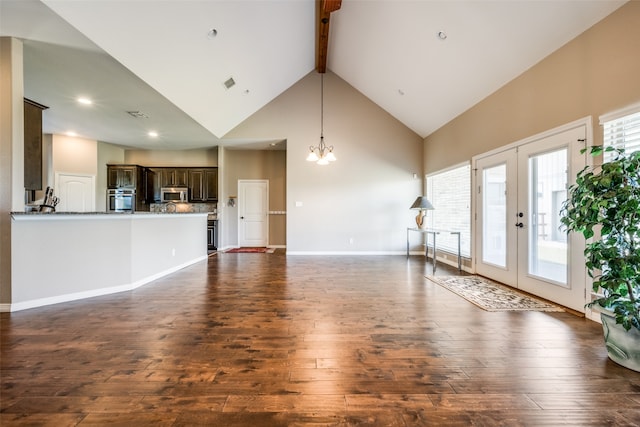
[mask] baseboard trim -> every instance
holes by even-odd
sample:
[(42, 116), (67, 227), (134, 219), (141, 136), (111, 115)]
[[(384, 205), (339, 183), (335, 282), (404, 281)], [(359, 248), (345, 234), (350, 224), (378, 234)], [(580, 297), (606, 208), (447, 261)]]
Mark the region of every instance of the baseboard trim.
[(392, 251), (288, 251), (287, 249), (286, 255), (305, 256), (315, 256), (319, 255), (324, 256), (367, 256), (390, 255), (406, 255), (406, 252)]

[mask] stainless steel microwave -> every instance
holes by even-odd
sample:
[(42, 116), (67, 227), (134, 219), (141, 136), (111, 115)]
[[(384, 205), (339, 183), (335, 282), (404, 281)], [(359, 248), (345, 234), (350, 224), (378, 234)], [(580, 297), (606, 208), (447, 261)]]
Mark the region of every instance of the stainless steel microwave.
[(161, 187), (161, 202), (188, 202), (188, 187)]

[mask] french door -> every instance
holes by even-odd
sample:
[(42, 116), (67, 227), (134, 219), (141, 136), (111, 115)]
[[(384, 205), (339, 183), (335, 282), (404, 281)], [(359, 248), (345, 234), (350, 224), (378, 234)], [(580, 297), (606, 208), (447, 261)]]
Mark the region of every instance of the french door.
[(582, 125), (475, 159), (476, 185), (475, 269), (477, 273), (584, 313), (586, 297), (585, 265), (583, 256), (584, 240), (576, 233), (568, 234), (560, 228), (560, 215), (562, 205), (567, 196), (567, 187), (585, 163), (585, 155), (580, 154), (586, 135), (586, 126)]

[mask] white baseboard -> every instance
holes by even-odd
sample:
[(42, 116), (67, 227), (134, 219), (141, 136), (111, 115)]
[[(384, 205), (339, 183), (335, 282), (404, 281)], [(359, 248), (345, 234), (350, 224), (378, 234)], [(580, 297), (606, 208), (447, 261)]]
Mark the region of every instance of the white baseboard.
[(293, 255), (297, 256), (301, 255), (306, 256), (318, 256), (316, 255), (325, 256), (367, 256), (390, 255), (406, 255), (406, 252), (390, 251), (287, 251), (285, 255)]
[(0, 304), (0, 312), (14, 312), (56, 304), (123, 292), (134, 290), (144, 285), (167, 275), (171, 274), (188, 266), (207, 259), (207, 256), (202, 256), (179, 265), (128, 284), (111, 287), (54, 296), (15, 303), (7, 304)]

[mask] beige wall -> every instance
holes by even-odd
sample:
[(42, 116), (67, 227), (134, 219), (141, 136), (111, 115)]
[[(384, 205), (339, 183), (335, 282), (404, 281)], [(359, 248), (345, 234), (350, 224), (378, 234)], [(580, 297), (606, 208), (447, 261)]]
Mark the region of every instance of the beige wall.
[(173, 166), (177, 167), (181, 166), (192, 167), (214, 167), (218, 166), (218, 149), (216, 147), (207, 149), (179, 150), (125, 150), (125, 163), (132, 164), (136, 164), (149, 167), (169, 167)]
[(474, 156), (590, 115), (594, 118), (594, 144), (602, 144), (602, 136), (598, 121), (600, 115), (640, 101), (640, 1), (631, 1), (478, 104), (425, 139), (424, 161), (425, 173), (433, 172), (470, 159)]
[(54, 173), (74, 173), (88, 175), (97, 175), (97, 171), (98, 145), (97, 141), (82, 138), (72, 137), (61, 135), (53, 135), (52, 146), (52, 151), (53, 169)]
[[(225, 194), (226, 198), (218, 200), (225, 210), (223, 227), (224, 233), (224, 246), (236, 246), (238, 242), (238, 223), (237, 219), (238, 211), (237, 203), (234, 207), (228, 205), (228, 196), (238, 196), (238, 180), (247, 179), (264, 179), (269, 181), (269, 211), (286, 211), (286, 151), (225, 150), (224, 177), (224, 189), (221, 189), (221, 194)], [(286, 216), (281, 214), (271, 214), (269, 218), (269, 246), (286, 246)]]
[[(416, 196), (422, 193), (422, 181), (412, 175), (422, 173), (422, 139), (335, 74), (329, 72), (324, 75), (324, 134), (326, 144), (335, 146), (336, 162), (324, 167), (305, 161), (310, 145), (318, 145), (320, 136), (320, 74), (312, 72), (230, 132), (225, 138), (287, 139), (286, 168), (286, 244), (288, 253), (404, 253), (406, 242), (406, 227), (412, 225), (414, 214), (408, 209)], [(225, 157), (225, 171), (231, 170)], [(225, 156), (234, 154), (227, 150)], [(237, 230), (227, 230), (233, 235)]]
[(0, 104), (0, 309), (11, 302), (11, 219), (8, 212), (24, 209), (24, 162), (23, 151), (24, 129), (23, 98), (24, 94), (22, 58), (23, 54), (22, 44), (18, 39), (0, 37)]

